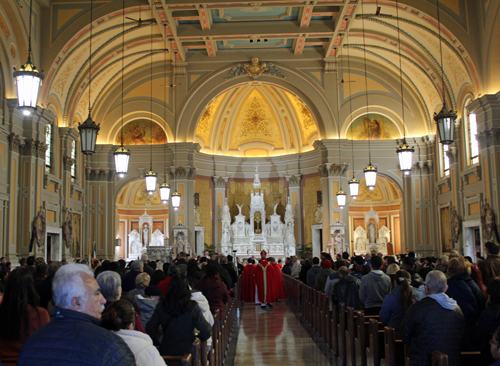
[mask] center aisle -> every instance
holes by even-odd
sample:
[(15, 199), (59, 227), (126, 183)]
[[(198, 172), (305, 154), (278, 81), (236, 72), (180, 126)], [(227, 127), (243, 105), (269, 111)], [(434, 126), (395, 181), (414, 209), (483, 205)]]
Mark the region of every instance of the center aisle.
[(283, 364), (297, 366), (307, 365), (322, 366), (331, 365), (329, 358), (325, 357), (289, 308), (284, 302), (274, 303), (274, 309), (261, 309), (260, 304), (246, 303), (242, 302), (240, 310), (239, 333), (235, 351), (234, 366), (265, 365), (278, 365)]

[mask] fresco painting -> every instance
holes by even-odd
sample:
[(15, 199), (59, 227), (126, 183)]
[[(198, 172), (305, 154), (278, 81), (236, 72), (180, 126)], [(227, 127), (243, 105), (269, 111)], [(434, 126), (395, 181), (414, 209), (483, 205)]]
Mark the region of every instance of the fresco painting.
[[(152, 143), (155, 144), (162, 144), (167, 143), (167, 138), (165, 132), (159, 124), (153, 122), (151, 127), (151, 121), (147, 120), (136, 120), (126, 124), (123, 129), (123, 145), (148, 145)], [(121, 145), (121, 133), (119, 132), (116, 137), (115, 145)]]
[(377, 114), (369, 114), (358, 117), (349, 127), (347, 134), (348, 139), (361, 140), (365, 140), (369, 139), (374, 140), (395, 139), (400, 137), (399, 131), (395, 124), (391, 120), (384, 116)]

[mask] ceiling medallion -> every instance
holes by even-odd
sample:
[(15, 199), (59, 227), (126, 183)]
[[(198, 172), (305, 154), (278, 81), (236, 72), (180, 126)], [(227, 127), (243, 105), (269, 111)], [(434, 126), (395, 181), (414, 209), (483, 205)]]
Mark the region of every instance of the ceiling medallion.
[(243, 64), (239, 63), (232, 68), (229, 74), (225, 80), (240, 76), (247, 75), (252, 79), (256, 80), (260, 78), (261, 75), (267, 75), (285, 78), (280, 69), (272, 63), (261, 63), (258, 58), (252, 58), (251, 63), (249, 64)]

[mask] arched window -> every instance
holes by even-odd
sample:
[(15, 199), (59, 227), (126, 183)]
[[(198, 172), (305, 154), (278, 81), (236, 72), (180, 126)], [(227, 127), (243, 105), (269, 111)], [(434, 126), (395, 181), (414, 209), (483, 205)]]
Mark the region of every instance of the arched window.
[(52, 161), (53, 139), (53, 127), (50, 123), (46, 125), (45, 134), (45, 143), (47, 148), (45, 154), (45, 170), (48, 174), (52, 172)]
[(475, 113), (469, 113), (466, 107), (474, 99), (470, 98), (464, 103), (463, 115), (464, 117), (463, 119), (465, 123), (464, 127), (466, 132), (466, 136), (467, 161), (467, 165), (471, 165), (479, 163), (479, 145), (477, 139), (477, 126), (476, 117)]
[(76, 179), (76, 170), (77, 162), (76, 141), (72, 141), (71, 146), (71, 156), (72, 160), (71, 171), (71, 179), (73, 183)]

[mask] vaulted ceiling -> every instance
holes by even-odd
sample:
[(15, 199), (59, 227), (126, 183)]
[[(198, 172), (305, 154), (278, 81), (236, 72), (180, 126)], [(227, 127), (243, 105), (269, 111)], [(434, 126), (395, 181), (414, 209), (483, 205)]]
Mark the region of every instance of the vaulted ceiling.
[[(72, 126), (86, 118), (89, 103), (102, 125), (98, 143), (114, 143), (122, 118), (122, 69), (124, 73), (123, 82), (124, 120), (152, 119), (164, 129), (168, 141), (179, 140), (200, 142), (205, 152), (222, 153), (262, 148), (258, 144), (272, 145), (273, 155), (311, 148), (311, 140), (338, 136), (337, 129), (340, 122), (340, 137), (346, 137), (353, 116), (360, 116), (368, 101), (371, 112), (386, 116), (402, 131), (400, 69), (404, 87), (405, 122), (410, 137), (434, 133), (432, 114), (441, 108), (443, 87), (449, 106), (460, 112), (463, 96), (468, 93), (476, 97), (487, 91), (480, 46), (476, 40), (487, 20), (470, 13), (472, 6), (465, 0), (440, 0), (441, 39), (440, 43), (435, 0), (378, 1), (374, 0), (299, 0), (259, 1), (131, 0), (119, 1), (94, 1), (91, 70), (92, 89), (89, 94), (89, 37), (90, 1), (48, 0), (42, 3), (42, 13), (35, 16), (35, 27), (42, 30), (41, 65), (46, 74), (39, 102), (57, 113), (60, 125)], [(273, 63), (304, 78), (320, 93), (332, 87), (326, 84), (326, 73), (339, 69), (339, 111), (330, 110), (331, 118), (319, 118), (311, 102), (281, 85), (240, 85), (215, 92), (201, 108), (195, 125), (183, 132), (182, 119), (192, 107), (194, 90), (214, 73), (228, 75), (228, 65), (250, 61), (251, 56)], [(269, 126), (273, 142), (261, 135), (246, 140), (243, 130), (245, 114), (259, 103), (273, 121)], [(189, 66), (186, 85), (180, 85), (180, 97), (175, 100), (172, 90), (164, 86), (175, 83), (174, 76), (187, 62)], [(308, 110), (315, 127), (305, 132), (298, 109)], [(473, 8), (486, 16), (493, 2), (484, 0)], [(440, 46), (443, 50), (444, 86), (440, 74)], [(337, 96), (325, 96), (335, 107)], [(236, 103), (228, 114), (227, 106)], [(46, 15), (50, 15), (50, 22), (45, 23)], [(173, 122), (175, 114), (180, 123)]]

